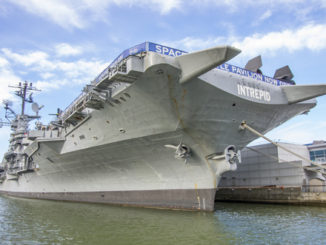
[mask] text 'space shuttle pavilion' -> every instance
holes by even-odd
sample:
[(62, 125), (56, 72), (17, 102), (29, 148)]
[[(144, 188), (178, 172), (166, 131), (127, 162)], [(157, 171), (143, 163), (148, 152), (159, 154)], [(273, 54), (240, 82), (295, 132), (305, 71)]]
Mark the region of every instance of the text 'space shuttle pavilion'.
[(244, 121), (258, 131), (266, 133), (296, 115), (307, 112), (316, 105), (315, 97), (326, 94), (326, 85), (297, 86), (290, 83), (288, 77), (270, 78), (252, 70), (244, 69), (225, 63), (241, 52), (237, 49), (229, 46), (216, 47), (192, 53), (185, 52), (149, 42), (146, 42), (126, 50), (92, 82), (84, 88), (82, 94), (67, 107), (63, 112), (59, 111), (57, 120), (46, 126), (38, 124), (34, 130), (28, 130), (28, 122), (38, 117), (39, 106), (33, 104), (35, 116), (26, 115), (23, 110), (27, 93), (34, 88), (26, 83), (17, 86), (17, 93), (22, 99), (22, 113), (16, 114), (10, 123), (12, 130), (9, 149), (2, 160), (0, 192), (5, 194), (24, 197), (166, 208), (205, 210), (210, 211), (214, 209), (214, 197), (222, 173), (229, 170), (235, 170), (240, 160), (239, 151), (258, 136), (240, 127)]

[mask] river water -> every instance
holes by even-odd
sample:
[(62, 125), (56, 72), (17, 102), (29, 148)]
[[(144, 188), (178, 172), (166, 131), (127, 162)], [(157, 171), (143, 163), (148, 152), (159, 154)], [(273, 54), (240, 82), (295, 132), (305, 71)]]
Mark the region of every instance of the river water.
[(228, 244), (326, 244), (326, 207), (316, 207), (258, 204), (228, 203), (216, 203), (216, 211), (212, 213), (185, 211), (157, 210), (151, 209), (122, 207), (106, 205), (23, 199), (0, 196), (0, 244), (79, 244), (140, 244), (144, 245), (149, 244)]

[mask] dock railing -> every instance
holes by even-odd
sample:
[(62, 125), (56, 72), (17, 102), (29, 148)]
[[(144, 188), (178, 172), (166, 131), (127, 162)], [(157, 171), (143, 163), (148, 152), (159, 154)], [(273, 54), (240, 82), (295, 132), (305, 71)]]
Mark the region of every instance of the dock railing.
[(302, 192), (307, 192), (305, 193), (311, 192), (313, 193), (326, 192), (326, 185), (302, 185)]

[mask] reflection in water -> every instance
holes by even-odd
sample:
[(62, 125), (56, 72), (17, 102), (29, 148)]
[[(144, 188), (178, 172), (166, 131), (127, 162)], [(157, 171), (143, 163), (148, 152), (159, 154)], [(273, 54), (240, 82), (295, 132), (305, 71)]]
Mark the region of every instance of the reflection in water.
[(106, 205), (71, 203), (39, 200), (19, 199), (14, 198), (0, 197), (0, 220), (1, 224), (0, 239), (8, 244), (16, 243), (31, 244), (142, 244), (206, 244), (210, 241), (218, 242), (216, 244), (227, 244), (231, 236), (224, 232), (222, 226), (215, 222), (213, 213), (190, 212), (159, 210), (136, 208), (118, 207)]
[(226, 230), (237, 238), (236, 244), (325, 244), (326, 218), (326, 207), (295, 206), (291, 205), (254, 204), (218, 203), (216, 211), (214, 215), (224, 226)]
[(105, 205), (73, 203), (0, 197), (0, 238), (1, 244), (267, 244), (317, 244), (324, 240), (323, 233), (326, 229), (326, 208), (247, 204), (223, 203), (216, 204), (216, 209), (214, 213), (160, 210), (120, 207)]

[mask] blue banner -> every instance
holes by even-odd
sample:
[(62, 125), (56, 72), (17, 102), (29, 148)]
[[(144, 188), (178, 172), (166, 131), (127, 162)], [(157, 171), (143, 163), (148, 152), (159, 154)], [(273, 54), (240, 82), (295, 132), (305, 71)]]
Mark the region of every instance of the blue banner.
[(153, 43), (149, 42), (148, 45), (148, 51), (150, 51), (158, 53), (163, 55), (174, 56), (179, 56), (187, 53), (187, 52), (180, 50), (172, 48), (158, 44)]
[[(173, 57), (182, 55), (188, 53), (181, 50), (158, 44), (150, 42), (145, 42), (135, 46), (124, 51), (106, 68), (96, 77), (94, 81), (96, 84), (104, 79), (108, 76), (110, 69), (118, 65), (118, 63), (130, 56), (138, 54), (144, 52), (149, 52), (147, 51), (158, 53), (162, 55), (173, 56)], [(269, 77), (264, 75), (247, 70), (230, 64), (225, 63), (217, 67), (217, 69), (233, 73), (238, 75), (247, 77), (278, 86), (283, 85), (291, 85), (291, 84)]]
[(290, 84), (273, 78), (257, 73), (241, 68), (227, 63), (225, 63), (223, 64), (218, 66), (217, 69), (223, 70), (229, 72), (254, 79), (264, 82), (272, 84), (277, 86), (284, 85), (290, 85)]

